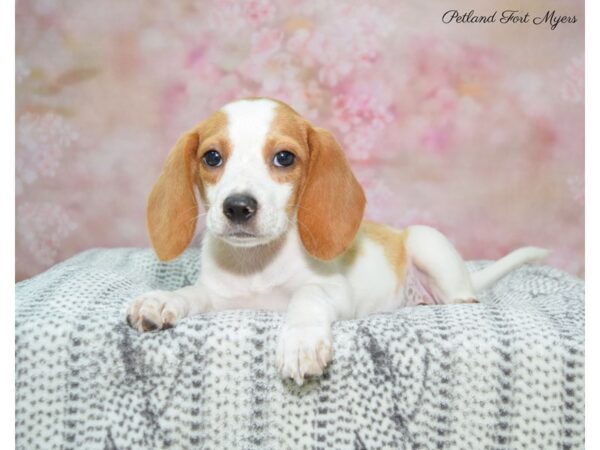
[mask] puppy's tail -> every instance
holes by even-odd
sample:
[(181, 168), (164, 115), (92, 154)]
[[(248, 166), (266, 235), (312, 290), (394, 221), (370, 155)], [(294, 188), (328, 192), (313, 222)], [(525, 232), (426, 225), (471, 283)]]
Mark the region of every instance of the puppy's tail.
[(492, 285), (511, 271), (526, 263), (539, 260), (547, 256), (550, 252), (546, 249), (535, 247), (522, 247), (512, 252), (479, 271), (471, 273), (471, 278), (474, 289), (478, 292)]

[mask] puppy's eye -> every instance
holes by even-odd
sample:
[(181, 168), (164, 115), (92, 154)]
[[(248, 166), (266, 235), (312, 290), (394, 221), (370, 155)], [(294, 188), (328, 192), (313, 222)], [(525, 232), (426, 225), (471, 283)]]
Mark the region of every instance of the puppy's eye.
[(203, 158), (202, 158), (205, 164), (211, 167), (217, 167), (223, 164), (223, 159), (219, 152), (215, 150), (209, 150), (204, 154)]
[(279, 152), (274, 156), (273, 160), (273, 164), (277, 167), (288, 167), (294, 164), (295, 160), (295, 155), (288, 151), (284, 150)]

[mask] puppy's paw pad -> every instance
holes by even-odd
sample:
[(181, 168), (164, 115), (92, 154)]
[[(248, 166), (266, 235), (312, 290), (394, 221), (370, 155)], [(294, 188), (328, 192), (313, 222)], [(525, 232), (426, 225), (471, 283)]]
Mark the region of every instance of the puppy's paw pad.
[(141, 324), (143, 331), (153, 331), (159, 329), (159, 325), (153, 321), (146, 318), (147, 317), (142, 317), (142, 322)]

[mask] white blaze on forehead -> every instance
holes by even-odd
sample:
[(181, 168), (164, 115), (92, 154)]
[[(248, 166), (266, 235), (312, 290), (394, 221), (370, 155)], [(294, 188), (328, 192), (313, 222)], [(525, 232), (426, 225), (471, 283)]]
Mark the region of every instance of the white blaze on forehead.
[(224, 106), (221, 110), (227, 115), (228, 121), (228, 135), (234, 151), (240, 149), (255, 150), (258, 148), (262, 152), (265, 141), (275, 115), (277, 103), (271, 100), (265, 99), (260, 99), (256, 100), (241, 100), (230, 103)]
[(265, 243), (283, 234), (289, 223), (286, 208), (293, 190), (292, 184), (276, 182), (269, 172), (269, 162), (265, 160), (264, 152), (267, 139), (273, 122), (276, 118), (278, 103), (267, 99), (256, 100), (239, 100), (226, 105), (220, 110), (227, 116), (227, 135), (230, 146), (230, 151), (221, 177), (217, 183), (206, 187), (206, 194), (209, 204), (220, 205), (215, 208), (209, 208), (207, 215), (207, 228), (218, 235), (226, 232), (230, 226), (220, 206), (229, 195), (245, 193), (255, 198), (259, 206), (254, 221), (254, 229)]
[(219, 185), (222, 195), (228, 195), (247, 191), (256, 195), (265, 183), (269, 183), (270, 179), (263, 155), (263, 151), (270, 128), (276, 113), (277, 103), (264, 99), (257, 100), (242, 100), (233, 102), (224, 106), (222, 110), (227, 115), (227, 132), (231, 150)]

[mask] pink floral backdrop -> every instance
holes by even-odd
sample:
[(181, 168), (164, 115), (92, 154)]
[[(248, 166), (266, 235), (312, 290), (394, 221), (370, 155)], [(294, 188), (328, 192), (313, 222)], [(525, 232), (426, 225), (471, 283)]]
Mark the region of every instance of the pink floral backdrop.
[[(343, 144), (368, 197), (367, 217), (401, 227), (415, 222), (435, 225), (450, 237), (467, 259), (496, 258), (521, 244), (541, 245), (554, 251), (548, 262), (578, 276), (584, 276), (584, 1), (474, 1), (434, 2), (385, 0), (377, 2), (327, 0), (171, 1), (113, 0), (98, 2), (71, 0), (17, 0), (16, 105), (17, 280), (29, 277), (76, 253), (92, 247), (149, 246), (145, 228), (145, 199), (166, 155), (179, 134), (231, 99), (265, 94), (285, 101), (314, 122), (332, 130)], [(442, 24), (441, 16), (448, 9), (486, 13), (511, 8), (542, 14), (548, 9), (564, 15), (577, 15), (578, 23), (556, 26), (524, 24)]]

